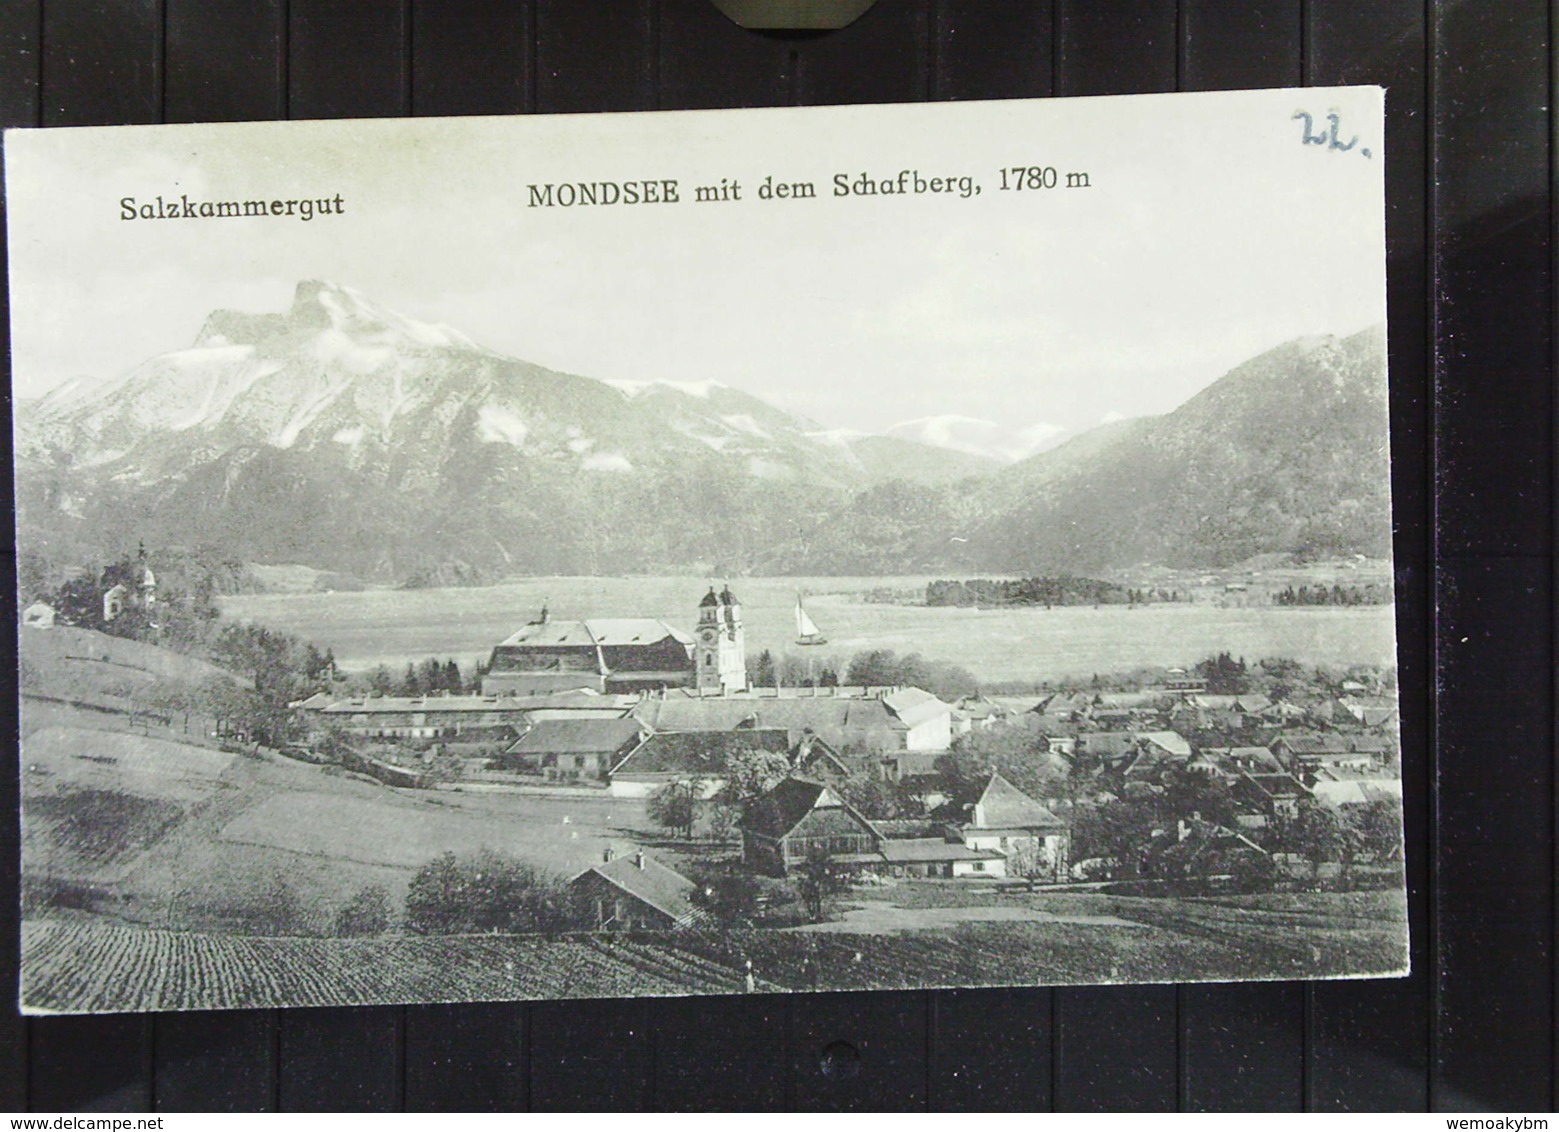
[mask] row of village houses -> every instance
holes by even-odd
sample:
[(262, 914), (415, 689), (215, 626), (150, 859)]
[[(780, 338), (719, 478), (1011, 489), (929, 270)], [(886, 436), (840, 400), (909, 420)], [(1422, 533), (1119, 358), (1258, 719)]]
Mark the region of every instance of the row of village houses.
[[(866, 773), (896, 783), (932, 811), (948, 800), (937, 762), (961, 732), (1013, 725), (1034, 734), (1063, 773), (1079, 762), (1094, 769), (1100, 801), (1138, 784), (1155, 784), (1171, 766), (1222, 777), (1234, 791), (1259, 802), (1252, 816), (1292, 813), (1306, 795), (1336, 804), (1361, 803), (1398, 791), (1394, 714), (1372, 723), (1349, 714), (1326, 730), (1288, 728), (1271, 732), (1268, 742), (1195, 747), (1159, 715), (1138, 717), (1136, 729), (1100, 729), (1083, 704), (1043, 699), (1027, 712), (979, 710), (1002, 705), (974, 697), (949, 704), (917, 688), (794, 689), (708, 696), (681, 689), (632, 696), (579, 692), (532, 696), (369, 697), (339, 700), (321, 694), (298, 704), (313, 736), (335, 727), (361, 739), (468, 755), (467, 777), (473, 781), (573, 783), (602, 787), (615, 796), (646, 797), (669, 782), (695, 783), (706, 798), (722, 788), (727, 756), (753, 749), (785, 755), (795, 773), (824, 778)], [(1261, 697), (1199, 697), (1198, 710), (1256, 710)]]
[[(783, 878), (818, 854), (851, 871), (897, 876), (998, 879), (1016, 874), (1048, 883), (1067, 879), (1070, 832), (1066, 822), (993, 772), (977, 801), (958, 820), (870, 821), (826, 784), (792, 776), (776, 785), (744, 815), (741, 826), (744, 864), (755, 872)], [(640, 849), (621, 857), (608, 849), (604, 861), (572, 878), (571, 887), (584, 898), (597, 930), (666, 930), (692, 926), (702, 917), (692, 881)]]

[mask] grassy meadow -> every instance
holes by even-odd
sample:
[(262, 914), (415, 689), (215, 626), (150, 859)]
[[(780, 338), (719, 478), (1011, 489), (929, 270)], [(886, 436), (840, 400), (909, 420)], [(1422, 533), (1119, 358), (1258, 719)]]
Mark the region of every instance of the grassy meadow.
[[(864, 596), (876, 588), (922, 594), (928, 577), (752, 578), (732, 581), (743, 606), (748, 652), (811, 654), (821, 666), (869, 648), (885, 648), (961, 665), (985, 682), (1040, 681), (1154, 665), (1187, 666), (1223, 650), (1253, 660), (1277, 655), (1329, 666), (1394, 663), (1393, 607), (1223, 607), (1207, 604), (982, 610), (868, 602)], [(547, 605), (553, 618), (650, 616), (690, 631), (708, 580), (694, 577), (547, 577), (474, 588), (248, 595), (223, 598), (225, 615), (279, 629), (332, 648), (341, 667), (358, 670), (432, 656), (455, 657), (465, 669)], [(811, 650), (794, 646), (793, 608), (798, 590), (829, 644)]]

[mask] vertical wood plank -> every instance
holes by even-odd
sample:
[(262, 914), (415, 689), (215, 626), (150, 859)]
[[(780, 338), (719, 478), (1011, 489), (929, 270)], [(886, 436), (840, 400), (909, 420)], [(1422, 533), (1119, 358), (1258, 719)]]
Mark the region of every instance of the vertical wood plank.
[(1184, 987), (1181, 993), (1181, 1097), (1185, 1110), (1203, 1112), (1294, 1112), (1303, 1106), (1305, 1002), (1301, 984), (1217, 984)]
[(926, 1031), (927, 994), (912, 992), (855, 992), (796, 996), (791, 1000), (790, 1027), (791, 1071), (790, 1108), (803, 1110), (896, 1112), (924, 1110), (927, 1106)]
[(162, 7), (159, 0), (51, 0), (43, 7), (42, 84), (43, 124), (47, 126), (150, 123), (160, 120), (162, 90)]
[(1432, 974), (1430, 970), (1428, 882), (1433, 816), (1429, 801), (1431, 666), (1427, 628), (1431, 623), (1431, 508), (1426, 187), (1428, 163), (1425, 5), (1418, 0), (1391, 0), (1364, 7), (1344, 0), (1306, 0), (1305, 83), (1312, 85), (1375, 83), (1387, 87), (1386, 162), (1389, 368), (1391, 384), (1392, 480), (1404, 805), (1413, 971), (1410, 979), (1315, 984), (1310, 989), (1306, 1105), (1321, 1111), (1421, 1110), (1427, 1106)]
[(1554, 1028), (1551, 936), (1554, 905), (1549, 821), (1553, 784), (1551, 704), (1545, 698), (1552, 670), (1551, 561), (1535, 558), (1446, 559), (1439, 566), (1439, 667), (1442, 684), (1438, 753), (1441, 852), (1435, 886), (1439, 1003), (1430, 1105), (1436, 1110), (1531, 1111), (1547, 1105), (1552, 1089)]
[(654, 1073), (652, 1035), (647, 1019), (650, 1003), (631, 1000), (589, 1000), (581, 1001), (536, 1003), (531, 1010), (529, 1093), (532, 1111), (641, 1111), (652, 1107)]
[(654, 1107), (664, 1111), (771, 1111), (783, 1108), (786, 1088), (785, 1037), (785, 998), (768, 994), (706, 998), (666, 999), (650, 1004), (655, 1029)]
[(1176, 992), (1172, 986), (1071, 988), (1057, 992), (1056, 1035), (1057, 1050), (1054, 1087), (1055, 1108), (1059, 1111), (1105, 1112), (1173, 1112), (1178, 1106), (1177, 1025)]
[(1053, 94), (1054, 0), (996, 6), (985, 0), (941, 0), (933, 6), (933, 37), (934, 68), (932, 96), (937, 99), (985, 99), (1039, 97)]
[(1547, 9), (1540, 0), (1488, 6), (1444, 5), (1436, 14), (1434, 72), (1434, 249), (1439, 300), (1436, 311), (1439, 513), (1438, 544), (1442, 555), (1544, 555), (1552, 553), (1549, 520), (1552, 450), (1546, 423), (1531, 416), (1550, 397), (1549, 224)]
[(403, 1108), (402, 1026), (404, 1009), (377, 1006), (372, 1008), (286, 1010), (281, 1013), (278, 1074), (278, 1108), (283, 1111), (348, 1112), (391, 1112)]
[[(1193, 1111), (1296, 1111), (1302, 1106), (1305, 1003), (1302, 988), (1291, 984), (1252, 983), (1185, 987), (1179, 996), (1181, 1106)], [(1300, 0), (1265, 0), (1236, 6), (1205, 0), (1184, 0), (1181, 7), (1180, 74), (1182, 89), (1207, 90), (1295, 86), (1301, 78), (1302, 30)]]
[(439, 0), (414, 4), (412, 15), (412, 105), (417, 115), (482, 115), (522, 113), (532, 108), (531, 57), (531, 7), (523, 2), (496, 5), (480, 0)]
[(152, 1109), (151, 1020), (148, 1016), (115, 1015), (36, 1018), (30, 1021), (29, 1109), (63, 1112), (144, 1112)]
[(605, 0), (584, 5), (572, 0), (536, 0), (536, 108), (538, 112), (556, 113), (654, 109), (658, 98), (655, 40), (658, 31), (655, 0)]
[(276, 1011), (182, 1013), (154, 1015), (154, 1090), (156, 1109), (169, 1112), (227, 1112), (272, 1111), (276, 1105)]
[(1299, 86), (1302, 72), (1302, 25), (1300, 0), (1255, 0), (1235, 5), (1209, 0), (1181, 0), (1181, 90), (1224, 90)]
[(482, 1004), (417, 1006), (406, 1009), (406, 1064), (405, 1109), (415, 1112), (522, 1112), (528, 1104), (525, 1064), (525, 1006), (521, 1004)]
[(1164, 92), (1177, 88), (1177, 12), (1174, 0), (1056, 0), (1059, 36), (1056, 69), (1056, 94), (1068, 96)]
[(927, 0), (901, 0), (878, 3), (852, 25), (817, 37), (793, 41), (796, 65), (796, 102), (806, 105), (921, 101), (929, 96), (931, 83), (929, 14)]
[(719, 12), (708, 0), (661, 0), (658, 71), (661, 84), (661, 108), (680, 109), (782, 105), (789, 101), (791, 84), (791, 40), (742, 29)]
[(945, 991), (933, 994), (929, 1107), (934, 1111), (1048, 1111), (1054, 1106), (1051, 1077), (1053, 992), (1040, 988)]
[(1490, 6), (1437, 5), (1433, 11), (1432, 106), (1435, 408), (1437, 664), (1436, 865), (1432, 888), (1438, 992), (1430, 1102), (1434, 1108), (1530, 1110), (1550, 1100), (1553, 1074), (1553, 898), (1551, 804), (1553, 785), (1551, 680), (1552, 458), (1551, 189), (1547, 5), (1529, 0)]
[(412, 111), (408, 71), (406, 6), (398, 0), (370, 4), (354, 0), (288, 0), (288, 116), (297, 119), (404, 116)]
[(286, 117), (284, 32), (285, 18), (283, 0), (166, 0), (166, 95), (165, 120), (174, 122), (266, 120)]
[(40, 60), (41, 0), (15, 0), (0, 7), (0, 98), (0, 125), (7, 127), (33, 126), (40, 123)]

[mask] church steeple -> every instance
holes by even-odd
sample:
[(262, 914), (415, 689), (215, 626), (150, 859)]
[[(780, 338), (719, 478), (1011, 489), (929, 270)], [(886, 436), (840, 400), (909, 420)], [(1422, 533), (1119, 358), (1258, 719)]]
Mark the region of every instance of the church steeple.
[(699, 615), (695, 649), (696, 685), (700, 691), (721, 694), (746, 690), (747, 685), (744, 637), (740, 605), (727, 584), (719, 593), (712, 586), (699, 604)]

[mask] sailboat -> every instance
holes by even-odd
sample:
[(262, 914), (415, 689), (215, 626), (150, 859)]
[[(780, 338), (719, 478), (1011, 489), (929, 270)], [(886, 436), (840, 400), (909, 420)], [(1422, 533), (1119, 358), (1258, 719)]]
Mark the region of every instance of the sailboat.
[(795, 614), (797, 638), (796, 643), (803, 646), (822, 645), (827, 643), (827, 639), (822, 635), (817, 626), (804, 609), (801, 598), (798, 594), (795, 609)]

